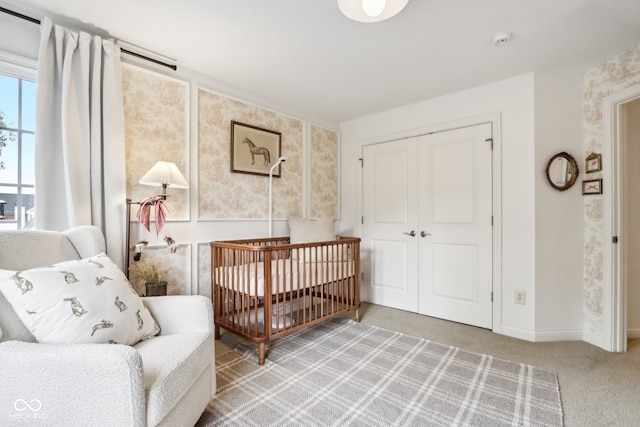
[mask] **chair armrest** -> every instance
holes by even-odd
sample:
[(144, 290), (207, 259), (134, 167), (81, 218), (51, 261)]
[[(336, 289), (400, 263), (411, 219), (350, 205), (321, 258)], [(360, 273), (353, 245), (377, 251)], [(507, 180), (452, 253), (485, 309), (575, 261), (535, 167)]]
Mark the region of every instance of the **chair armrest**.
[(102, 425), (107, 419), (110, 425), (129, 425), (142, 426), (146, 424), (146, 405), (141, 355), (132, 347), (112, 344), (85, 344), (53, 345), (15, 341), (0, 342), (0, 415), (0, 425), (25, 425), (43, 423), (49, 425)]
[(213, 311), (211, 302), (205, 296), (195, 295), (181, 295), (179, 296), (167, 296), (145, 297), (142, 298), (146, 306), (160, 326), (161, 331), (159, 335), (167, 335), (189, 333), (213, 333)]

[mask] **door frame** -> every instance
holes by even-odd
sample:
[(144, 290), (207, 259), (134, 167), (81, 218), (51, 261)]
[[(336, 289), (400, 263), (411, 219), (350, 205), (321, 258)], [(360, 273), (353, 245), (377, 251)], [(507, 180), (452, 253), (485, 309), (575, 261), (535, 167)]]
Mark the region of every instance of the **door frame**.
[(606, 350), (614, 352), (627, 352), (627, 309), (626, 246), (624, 239), (617, 244), (612, 243), (613, 236), (625, 236), (624, 200), (623, 196), (625, 183), (623, 165), (625, 136), (624, 131), (621, 127), (623, 118), (621, 112), (623, 105), (640, 98), (640, 84), (639, 84), (603, 98), (602, 110), (603, 116), (603, 154), (602, 158), (603, 174), (603, 209), (604, 269), (603, 292), (603, 338), (599, 346)]
[[(361, 146), (360, 153), (362, 158), (364, 146), (433, 133), (443, 132), (486, 123), (491, 123), (493, 144), (492, 157), (492, 201), (493, 219), (492, 242), (492, 286), (493, 290), (492, 331), (498, 333), (502, 333), (502, 309), (502, 215), (502, 207), (501, 192), (502, 186), (501, 147), (502, 143), (501, 126), (501, 112), (496, 112), (443, 123), (436, 124), (423, 127), (372, 138), (368, 140)], [(360, 176), (360, 215), (364, 215), (363, 190), (362, 170)]]

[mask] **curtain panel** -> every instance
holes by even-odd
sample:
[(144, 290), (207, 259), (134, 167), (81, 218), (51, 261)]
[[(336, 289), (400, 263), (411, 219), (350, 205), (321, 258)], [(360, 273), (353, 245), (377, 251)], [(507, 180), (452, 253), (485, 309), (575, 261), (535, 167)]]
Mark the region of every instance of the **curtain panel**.
[(36, 105), (36, 140), (35, 144), (36, 190), (35, 194), (36, 228), (61, 231), (75, 226), (92, 224), (98, 226), (105, 236), (109, 255), (121, 268), (124, 264), (124, 204), (126, 193), (124, 130), (120, 49), (116, 42), (82, 32), (76, 32), (55, 24), (46, 17), (41, 25)]

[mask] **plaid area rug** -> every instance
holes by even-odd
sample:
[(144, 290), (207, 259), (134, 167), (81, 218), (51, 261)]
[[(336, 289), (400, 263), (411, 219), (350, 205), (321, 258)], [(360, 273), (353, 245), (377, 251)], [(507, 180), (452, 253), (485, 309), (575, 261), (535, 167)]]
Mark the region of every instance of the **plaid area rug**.
[(556, 374), (547, 370), (499, 359), (345, 319), (334, 319), (278, 339), (269, 345), (265, 365), (258, 366), (256, 346), (239, 347), (216, 359), (218, 392), (199, 421), (198, 426), (483, 426), (561, 426), (563, 418)]

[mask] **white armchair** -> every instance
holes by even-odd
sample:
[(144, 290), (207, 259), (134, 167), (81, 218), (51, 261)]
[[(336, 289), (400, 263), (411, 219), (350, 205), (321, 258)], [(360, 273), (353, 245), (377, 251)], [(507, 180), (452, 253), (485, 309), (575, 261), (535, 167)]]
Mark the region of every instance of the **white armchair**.
[[(143, 298), (145, 304), (162, 329), (159, 335), (132, 346), (105, 344), (39, 344), (20, 320), (4, 296), (0, 292), (0, 425), (71, 425), (148, 426), (164, 425), (177, 426), (193, 426), (216, 392), (212, 306), (209, 300), (201, 296), (168, 296)], [(82, 226), (63, 232), (41, 231), (0, 231), (0, 269), (20, 271), (70, 260), (92, 257), (105, 251), (104, 237), (95, 226)]]

